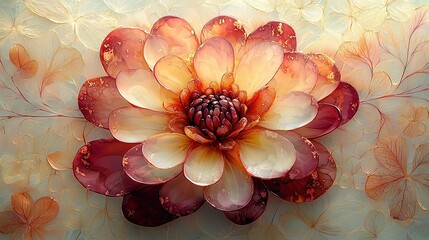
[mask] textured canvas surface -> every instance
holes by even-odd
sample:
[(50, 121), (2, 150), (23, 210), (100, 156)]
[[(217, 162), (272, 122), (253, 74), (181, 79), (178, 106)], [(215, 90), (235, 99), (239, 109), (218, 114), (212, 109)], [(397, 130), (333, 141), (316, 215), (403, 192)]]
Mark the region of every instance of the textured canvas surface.
[[(427, 239), (429, 219), (429, 119), (429, 2), (425, 0), (187, 0), (180, 1), (167, 0), (0, 0), (0, 226), (6, 234), (0, 233), (0, 239), (19, 239), (28, 229), (14, 226), (11, 201), (15, 201), (14, 210), (38, 221), (31, 230), (46, 239), (414, 239)], [(121, 214), (121, 198), (107, 197), (87, 191), (73, 176), (72, 161), (78, 149), (87, 142), (109, 136), (109, 132), (86, 121), (79, 110), (77, 102), (80, 87), (88, 79), (105, 75), (99, 56), (99, 46), (108, 33), (119, 26), (134, 26), (149, 31), (155, 21), (166, 15), (178, 16), (187, 20), (198, 34), (207, 21), (219, 15), (227, 15), (238, 19), (248, 33), (269, 21), (284, 21), (295, 29), (298, 40), (297, 50), (303, 52), (322, 52), (334, 59), (342, 75), (342, 81), (352, 84), (359, 91), (360, 109), (353, 119), (329, 135), (319, 139), (331, 152), (336, 162), (338, 170), (333, 187), (321, 198), (309, 203), (288, 203), (270, 193), (268, 206), (261, 218), (252, 224), (241, 226), (229, 222), (222, 213), (205, 204), (196, 213), (156, 228), (141, 227), (128, 222)], [(21, 193), (15, 200), (10, 197), (15, 193)], [(35, 203), (29, 208), (30, 195)]]

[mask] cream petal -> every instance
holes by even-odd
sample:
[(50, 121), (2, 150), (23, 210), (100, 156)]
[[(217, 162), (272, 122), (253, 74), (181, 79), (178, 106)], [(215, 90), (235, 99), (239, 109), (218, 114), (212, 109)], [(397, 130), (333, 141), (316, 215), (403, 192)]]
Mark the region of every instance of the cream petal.
[(307, 93), (310, 93), (313, 89), (318, 79), (318, 70), (317, 66), (309, 57), (304, 54), (297, 52), (289, 52), (284, 54), (284, 59), (282, 64), (279, 70), (276, 74), (273, 79), (268, 85), (275, 88), (277, 97), (283, 96), (287, 94), (292, 91), (299, 91)]
[(235, 83), (243, 90), (247, 92), (247, 97), (252, 98), (253, 94), (264, 86), (273, 78), (283, 61), (283, 48), (277, 43), (269, 41), (263, 41), (248, 51), (241, 59), (237, 67), (235, 74)]
[(176, 93), (180, 93), (180, 91), (184, 89), (187, 85), (187, 84), (193, 77), (185, 62), (180, 58), (172, 55), (168, 55), (159, 60), (156, 64), (154, 68), (154, 73), (156, 78), (161, 85), (166, 88)]
[(165, 114), (145, 109), (142, 109), (134, 107), (125, 107), (114, 110), (109, 117), (109, 129), (112, 135), (117, 139), (123, 142), (133, 143), (137, 143), (142, 142), (151, 136), (161, 133), (165, 132), (168, 128), (169, 117)]
[(219, 85), (223, 76), (227, 73), (232, 73), (234, 66), (234, 50), (230, 43), (226, 40), (222, 38), (217, 37), (213, 37), (204, 42), (202, 46), (197, 50), (194, 58), (194, 62), (195, 70), (197, 74), (199, 79), (202, 83), (204, 88), (207, 88), (211, 82), (217, 82)]
[(187, 154), (190, 145), (193, 141), (185, 135), (176, 133), (163, 133), (156, 135), (149, 138), (145, 141), (142, 148), (143, 154), (148, 161), (153, 165), (158, 168), (165, 169), (171, 168), (181, 164), (185, 161)]
[(163, 183), (173, 178), (182, 172), (182, 166), (177, 166), (172, 168), (166, 169), (161, 169), (157, 168), (148, 162), (144, 156), (142, 150), (142, 144), (139, 144), (128, 151), (124, 156), (122, 161), (122, 165), (125, 172), (132, 180), (145, 184), (156, 184)]
[(317, 65), (318, 71), (318, 79), (314, 88), (311, 93), (315, 98), (318, 101), (324, 98), (333, 92), (338, 86), (340, 82), (341, 75), (338, 69), (335, 64), (334, 60), (324, 54), (316, 53), (310, 53), (306, 55)]
[(200, 145), (191, 152), (187, 158), (184, 164), (184, 173), (186, 178), (193, 183), (200, 186), (208, 186), (213, 184), (217, 182), (221, 177), (223, 173), (224, 169), (224, 162), (222, 154), (219, 150), (208, 145)]
[(241, 135), (237, 141), (240, 147), (240, 155), (241, 161), (248, 172), (252, 175), (259, 178), (266, 179), (278, 178), (283, 176), (291, 169), (295, 162), (296, 158), (296, 152), (292, 143), (284, 137), (274, 132), (263, 129), (252, 129)]
[(216, 183), (204, 189), (204, 196), (207, 202), (216, 208), (223, 211), (234, 211), (245, 207), (252, 197), (253, 195), (253, 181), (246, 171), (241, 165), (238, 145), (235, 145), (236, 147), (224, 154), (225, 160), (224, 172), (221, 179)]
[(198, 46), (198, 40), (193, 29), (189, 23), (178, 17), (170, 16), (166, 16), (159, 19), (153, 26), (144, 47), (144, 56), (150, 68), (153, 69), (158, 60), (167, 55), (174, 55), (183, 59), (188, 59), (195, 51)]
[(165, 111), (163, 104), (165, 99), (171, 99), (175, 97), (174, 93), (166, 89), (159, 84), (151, 72), (145, 69), (138, 69), (136, 70), (125, 70), (120, 72), (117, 77), (116, 82), (116, 86), (120, 93), (127, 101), (136, 106), (153, 110), (158, 111)]
[(260, 121), (259, 126), (274, 130), (292, 130), (303, 126), (312, 121), (316, 117), (318, 110), (318, 104), (316, 100), (311, 95), (301, 92), (291, 92), (288, 94), (275, 99), (272, 106)]

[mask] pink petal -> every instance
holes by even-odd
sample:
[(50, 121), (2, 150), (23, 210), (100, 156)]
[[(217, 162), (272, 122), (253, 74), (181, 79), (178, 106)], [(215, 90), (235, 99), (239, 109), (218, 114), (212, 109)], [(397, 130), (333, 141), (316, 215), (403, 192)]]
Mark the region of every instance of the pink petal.
[(144, 56), (149, 66), (153, 69), (153, 68), (158, 60), (167, 55), (173, 55), (185, 59), (189, 59), (198, 46), (198, 40), (193, 29), (189, 23), (178, 17), (170, 16), (166, 16), (159, 19), (153, 26), (151, 30), (150, 35), (146, 41), (144, 48)]
[(108, 34), (101, 44), (100, 55), (101, 62), (105, 70), (109, 76), (116, 77), (119, 72), (130, 69), (148, 69), (148, 66), (144, 58), (143, 53), (144, 46), (147, 36), (147, 35), (143, 30), (136, 28), (117, 28)]
[(285, 137), (290, 141), (291, 141), (295, 148), (296, 152), (296, 160), (292, 168), (287, 174), (288, 178), (293, 179), (300, 179), (306, 177), (314, 171), (318, 165), (319, 161), (319, 156), (317, 151), (313, 143), (306, 138), (298, 134), (291, 131), (280, 133)]
[(292, 143), (284, 137), (272, 131), (261, 129), (251, 129), (242, 134), (237, 140), (240, 147), (240, 155), (241, 161), (247, 172), (256, 177), (266, 179), (277, 178), (285, 175), (291, 168), (294, 164), (296, 157), (296, 152)]
[(234, 18), (226, 16), (219, 16), (212, 19), (206, 23), (202, 29), (201, 34), (201, 42), (205, 42), (208, 39), (215, 37), (220, 37), (225, 39), (229, 41), (235, 50), (236, 51), (244, 45), (245, 41), (245, 32), (244, 28), (239, 21)]
[(133, 107), (124, 107), (116, 110), (110, 115), (109, 120), (109, 127), (110, 131), (115, 138), (123, 142), (138, 143), (142, 142), (151, 136), (161, 133), (165, 132), (168, 128), (169, 117), (166, 114), (145, 109), (141, 109)]
[(160, 133), (162, 134), (155, 135), (147, 139), (144, 143), (142, 148), (143, 154), (148, 162), (158, 168), (164, 169), (168, 169), (182, 164), (185, 160), (187, 156), (190, 146), (193, 141), (185, 135), (176, 133)]
[(268, 199), (268, 194), (267, 190), (260, 179), (253, 178), (254, 188), (252, 199), (250, 201), (245, 207), (235, 211), (224, 212), (224, 215), (231, 221), (237, 224), (242, 225), (249, 224), (257, 220), (264, 212), (267, 205)]
[(292, 91), (299, 91), (307, 93), (310, 93), (313, 89), (318, 79), (318, 69), (316, 65), (307, 55), (297, 52), (289, 52), (284, 54), (284, 59), (282, 64), (279, 70), (276, 74), (273, 79), (268, 85), (276, 89), (277, 96), (283, 96), (287, 94)]
[(117, 89), (115, 83), (115, 79), (111, 77), (101, 77), (87, 80), (82, 86), (79, 93), (78, 100), (79, 109), (87, 120), (92, 123), (99, 127), (108, 128), (108, 120), (109, 116), (113, 110), (121, 107), (130, 106), (130, 105), (121, 95)]
[(142, 69), (135, 70), (125, 70), (120, 72), (117, 77), (116, 82), (117, 87), (121, 95), (129, 102), (134, 105), (139, 107), (157, 111), (165, 111), (164, 106), (164, 101), (176, 97), (174, 93), (166, 89), (159, 84), (156, 80), (153, 74), (150, 70)]
[(289, 94), (276, 98), (273, 103), (269, 110), (265, 114), (258, 125), (273, 130), (292, 130), (303, 126), (309, 123), (316, 117), (318, 109), (318, 105), (315, 99), (311, 95), (301, 92), (290, 92)]
[(91, 191), (108, 196), (121, 196), (141, 188), (141, 184), (134, 181), (123, 171), (122, 164), (122, 158), (127, 151), (134, 146), (134, 144), (130, 144), (111, 139), (104, 139), (90, 142), (79, 149), (73, 161), (73, 171), (76, 178), (84, 187)]
[(316, 85), (311, 93), (318, 101), (324, 98), (333, 92), (337, 87), (340, 82), (341, 76), (339, 71), (335, 65), (335, 62), (331, 58), (324, 54), (316, 53), (311, 53), (306, 55), (317, 65), (318, 69), (318, 79)]
[(169, 181), (163, 185), (160, 191), (160, 200), (163, 207), (169, 212), (174, 215), (179, 216), (185, 216), (190, 214), (196, 211), (201, 207), (204, 202), (203, 191), (203, 187), (198, 186), (192, 183), (181, 174), (175, 178)]
[(142, 144), (133, 147), (124, 155), (122, 163), (125, 173), (132, 179), (137, 182), (148, 184), (154, 184), (163, 183), (173, 178), (182, 172), (182, 166), (178, 166), (168, 169), (161, 169), (157, 168), (150, 164), (144, 156), (142, 150)]
[(129, 221), (133, 223), (141, 226), (154, 227), (159, 226), (172, 221), (176, 219), (177, 217), (171, 214), (164, 209), (161, 204), (159, 198), (159, 192), (163, 184), (157, 185), (146, 185), (140, 190), (124, 196), (122, 204), (122, 211), (125, 218)]
[(285, 52), (291, 52), (296, 51), (296, 37), (295, 32), (292, 27), (285, 23), (281, 22), (273, 21), (261, 26), (255, 30), (248, 36), (246, 44), (250, 44), (254, 41), (267, 40), (277, 42), (281, 45)]
[(310, 138), (315, 138), (320, 137), (329, 133), (333, 131), (338, 128), (341, 122), (341, 114), (339, 108), (334, 105), (322, 103), (319, 104), (318, 112), (315, 118), (311, 122), (304, 126), (293, 131), (305, 137)]
[(358, 110), (359, 104), (359, 96), (357, 91), (349, 84), (344, 82), (340, 82), (337, 88), (328, 96), (319, 102), (332, 104), (336, 106), (340, 109), (341, 115), (341, 125), (346, 123), (355, 115)]
[(268, 189), (279, 196), (283, 199), (292, 202), (306, 202), (315, 200), (324, 194), (332, 185), (335, 179), (336, 173), (336, 166), (332, 157), (326, 148), (320, 143), (312, 141), (319, 153), (319, 163), (316, 170), (311, 174), (301, 179), (292, 180), (287, 177), (263, 181)]
[(187, 158), (184, 164), (184, 173), (186, 178), (193, 183), (200, 186), (206, 186), (211, 185), (217, 182), (221, 177), (223, 173), (224, 169), (224, 160), (221, 152), (215, 148), (207, 145), (200, 145), (191, 152)]
[(242, 90), (246, 91), (248, 97), (252, 98), (253, 94), (265, 86), (274, 76), (283, 62), (283, 50), (279, 44), (268, 41), (264, 41), (249, 49), (243, 56), (237, 66), (234, 76), (235, 82), (240, 88)]
[(162, 58), (157, 62), (154, 68), (154, 73), (158, 81), (163, 87), (176, 93), (180, 93), (183, 89), (187, 87), (187, 83), (193, 79), (193, 77), (185, 62), (181, 58), (174, 56), (170, 55)]
[(218, 37), (214, 37), (204, 42), (197, 50), (195, 54), (194, 61), (195, 70), (197, 74), (199, 79), (202, 83), (204, 89), (208, 87), (211, 82), (216, 82), (220, 84), (223, 76), (228, 73), (232, 73), (234, 68), (234, 51), (230, 43), (226, 40)]
[(204, 189), (204, 196), (207, 202), (217, 209), (224, 211), (234, 211), (245, 207), (251, 199), (253, 195), (253, 183), (251, 178), (242, 166), (240, 161), (238, 144), (236, 144), (232, 150), (226, 151), (224, 153), (225, 161), (224, 172), (221, 179), (216, 183)]

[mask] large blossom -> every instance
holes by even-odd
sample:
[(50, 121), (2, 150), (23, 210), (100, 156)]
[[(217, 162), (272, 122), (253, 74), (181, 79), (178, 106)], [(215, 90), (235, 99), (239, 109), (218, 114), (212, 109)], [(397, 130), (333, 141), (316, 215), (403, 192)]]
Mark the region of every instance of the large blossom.
[(311, 201), (323, 194), (332, 184), (335, 178), (336, 168), (331, 155), (322, 144), (308, 140), (327, 134), (348, 121), (358, 109), (357, 92), (349, 85), (340, 81), (340, 74), (332, 59), (322, 54), (305, 54), (296, 52), (296, 39), (294, 31), (289, 25), (279, 22), (270, 22), (247, 35), (238, 20), (224, 16), (213, 18), (203, 28), (199, 38), (187, 21), (177, 17), (168, 16), (157, 20), (149, 35), (137, 28), (120, 28), (111, 32), (102, 43), (100, 57), (108, 76), (89, 80), (82, 86), (79, 97), (79, 106), (86, 119), (101, 127), (109, 129), (114, 138), (93, 141), (80, 148), (73, 163), (74, 175), (89, 190), (109, 196), (123, 196), (123, 215), (133, 223), (146, 226), (156, 226), (196, 211), (205, 201), (224, 212), (231, 221), (241, 224), (253, 222), (263, 213), (267, 202), (267, 188), (286, 200), (296, 202)]

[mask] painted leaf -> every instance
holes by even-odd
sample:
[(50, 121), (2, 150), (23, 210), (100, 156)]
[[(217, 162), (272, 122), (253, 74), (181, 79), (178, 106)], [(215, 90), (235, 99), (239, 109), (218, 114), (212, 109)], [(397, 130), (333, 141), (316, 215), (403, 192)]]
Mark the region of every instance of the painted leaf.
[(11, 197), (12, 207), (16, 214), (20, 216), (24, 221), (28, 221), (30, 217), (33, 205), (33, 200), (29, 194), (24, 192), (25, 193), (14, 193)]
[(33, 77), (37, 72), (38, 68), (39, 65), (38, 65), (37, 61), (31, 59), (28, 53), (24, 47), (20, 44), (14, 44), (10, 49), (9, 54), (9, 58), (12, 63), (19, 69), (17, 73), (13, 76), (24, 79)]
[(50, 222), (57, 216), (59, 209), (58, 202), (57, 204), (56, 200), (50, 197), (42, 197), (34, 203), (33, 207), (31, 211), (31, 215), (28, 221), (29, 224), (35, 228), (40, 227)]

